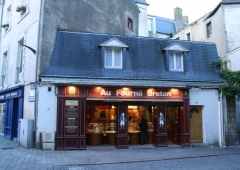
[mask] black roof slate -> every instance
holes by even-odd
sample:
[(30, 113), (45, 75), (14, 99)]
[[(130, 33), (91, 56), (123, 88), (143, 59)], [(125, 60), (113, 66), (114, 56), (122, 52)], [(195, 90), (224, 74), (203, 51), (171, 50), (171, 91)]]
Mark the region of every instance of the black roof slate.
[[(39, 75), (42, 77), (63, 77), (67, 78), (71, 77), (82, 78), (101, 78), (106, 79), (110, 78), (123, 79), (139, 79), (181, 81), (212, 82), (222, 82), (226, 81), (220, 76), (219, 70), (213, 68), (213, 62), (217, 60), (218, 56), (216, 46), (214, 43), (209, 43), (164, 39), (144, 37), (115, 35), (103, 34), (77, 32), (59, 31), (57, 34), (55, 43), (49, 66), (45, 72)], [(102, 54), (102, 48), (98, 46), (104, 42), (105, 42), (112, 38), (116, 38), (130, 47), (126, 50), (123, 57), (123, 69), (108, 69), (104, 68), (104, 57)], [(166, 68), (166, 53), (163, 49), (174, 43), (178, 43), (189, 51), (186, 57), (187, 72), (178, 72), (168, 71)]]

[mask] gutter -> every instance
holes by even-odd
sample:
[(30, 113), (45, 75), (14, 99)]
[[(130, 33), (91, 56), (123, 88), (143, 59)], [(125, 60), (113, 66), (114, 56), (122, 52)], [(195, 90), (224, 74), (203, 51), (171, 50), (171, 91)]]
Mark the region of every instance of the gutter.
[(34, 86), (35, 84), (35, 92), (34, 107), (34, 126), (33, 130), (34, 140), (33, 144), (35, 148), (36, 146), (36, 130), (37, 130), (36, 126), (37, 110), (37, 82), (38, 72), (38, 68), (39, 52), (39, 45), (40, 37), (39, 39), (40, 33), (41, 22), (42, 8), (42, 0), (40, 0), (40, 11), (39, 13), (38, 28), (37, 34), (38, 38), (37, 36), (38, 41), (37, 42), (36, 57), (35, 75)]

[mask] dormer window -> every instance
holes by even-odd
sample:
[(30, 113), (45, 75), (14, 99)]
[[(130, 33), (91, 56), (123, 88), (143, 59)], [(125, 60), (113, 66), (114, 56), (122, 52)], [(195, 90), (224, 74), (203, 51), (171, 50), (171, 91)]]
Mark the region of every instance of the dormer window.
[(105, 68), (122, 68), (122, 49), (118, 48), (106, 48), (105, 51)]
[(183, 71), (183, 53), (177, 52), (169, 52), (169, 70)]
[(166, 50), (166, 66), (167, 70), (172, 71), (178, 71), (182, 72), (183, 71), (187, 71), (187, 67), (186, 62), (185, 62), (188, 50), (179, 44), (175, 43), (165, 48), (164, 50)]
[(101, 54), (104, 54), (104, 66), (105, 68), (116, 69), (122, 69), (123, 57), (123, 52), (128, 46), (117, 39), (115, 38), (113, 38), (99, 45), (100, 46), (102, 47), (103, 53)]

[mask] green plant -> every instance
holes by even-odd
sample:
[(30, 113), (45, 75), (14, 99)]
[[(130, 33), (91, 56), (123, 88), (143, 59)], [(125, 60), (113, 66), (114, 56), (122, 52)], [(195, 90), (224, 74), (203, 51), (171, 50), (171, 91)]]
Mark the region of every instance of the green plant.
[(5, 28), (10, 26), (9, 25), (7, 22), (7, 24), (3, 24), (1, 27)]
[(22, 5), (21, 6), (17, 6), (16, 11), (19, 12), (24, 11), (25, 13), (26, 9), (26, 6)]
[(232, 100), (234, 100), (236, 95), (239, 95), (240, 97), (240, 71), (232, 71), (228, 69), (228, 63), (231, 61), (225, 60), (224, 60), (219, 57), (219, 60), (216, 62), (215, 62), (214, 66), (220, 68), (221, 70), (221, 76), (227, 80), (227, 82), (222, 84), (220, 87), (220, 88), (225, 96), (229, 99)]

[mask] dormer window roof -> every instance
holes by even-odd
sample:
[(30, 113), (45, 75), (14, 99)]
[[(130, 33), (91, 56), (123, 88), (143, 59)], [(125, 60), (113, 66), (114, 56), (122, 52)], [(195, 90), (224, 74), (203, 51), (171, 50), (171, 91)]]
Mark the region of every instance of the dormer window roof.
[(98, 46), (107, 47), (113, 47), (122, 48), (126, 48), (130, 47), (128, 46), (122, 42), (115, 38), (113, 38), (109, 40), (105, 42), (104, 42)]
[(179, 44), (177, 43), (175, 43), (163, 49), (165, 50), (172, 51), (184, 52), (188, 52), (190, 51)]

